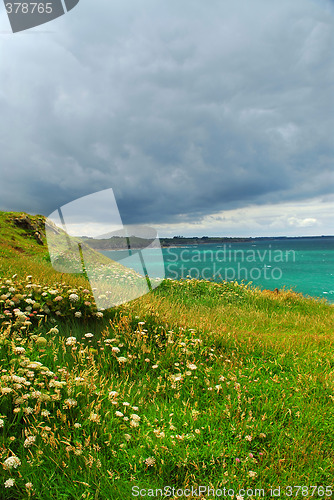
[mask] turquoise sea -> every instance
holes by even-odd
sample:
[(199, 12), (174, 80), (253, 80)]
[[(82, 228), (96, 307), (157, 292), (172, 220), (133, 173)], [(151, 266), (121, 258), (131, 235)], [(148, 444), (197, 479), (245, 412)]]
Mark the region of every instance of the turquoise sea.
[[(317, 238), (295, 238), (252, 240), (244, 242), (215, 245), (211, 244), (192, 245), (162, 248), (166, 278), (179, 279), (190, 277), (200, 279), (219, 281), (223, 279), (250, 282), (263, 289), (290, 288), (305, 295), (327, 299), (330, 303), (334, 303), (334, 237), (321, 237)], [(155, 249), (143, 251), (144, 260), (148, 261), (148, 273), (150, 277), (158, 267), (159, 252)], [(126, 251), (104, 251), (103, 253), (113, 259), (118, 260), (126, 256)], [(134, 269), (140, 272), (139, 268)]]

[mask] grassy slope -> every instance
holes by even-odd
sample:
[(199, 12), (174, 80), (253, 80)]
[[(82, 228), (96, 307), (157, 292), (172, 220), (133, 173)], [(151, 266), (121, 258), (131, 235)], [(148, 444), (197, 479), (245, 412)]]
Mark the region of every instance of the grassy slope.
[[(14, 401), (24, 390), (13, 386), (15, 382), (2, 379), (1, 386), (11, 386), (14, 393), (1, 395), (0, 410), (4, 423), (1, 438), (1, 461), (15, 453), (23, 464), (16, 470), (3, 472), (0, 480), (0, 499), (38, 498), (42, 500), (87, 498), (92, 499), (131, 498), (131, 486), (154, 488), (167, 485), (183, 488), (199, 484), (225, 488), (263, 488), (268, 499), (270, 487), (294, 485), (317, 486), (333, 485), (334, 368), (333, 347), (334, 308), (326, 303), (304, 298), (291, 292), (265, 293), (233, 283), (216, 284), (196, 281), (166, 282), (149, 295), (105, 313), (99, 320), (82, 300), (73, 306), (67, 297), (74, 288), (81, 298), (89, 285), (83, 276), (61, 275), (53, 270), (48, 262), (46, 249), (8, 222), (14, 214), (0, 213), (0, 275), (4, 292), (23, 310), (27, 304), (25, 295), (29, 292), (42, 313), (25, 328), (14, 318), (4, 323), (0, 341), (0, 361), (6, 377), (9, 373), (24, 375), (24, 356), (31, 361), (39, 360), (67, 384), (58, 396), (50, 381), (36, 373), (32, 386), (50, 396), (50, 401)], [(294, 498), (332, 498), (321, 494), (322, 490), (295, 493)], [(45, 298), (37, 287), (26, 289), (26, 274), (33, 275), (33, 283), (45, 286)], [(55, 306), (54, 297), (47, 290), (51, 287), (64, 297), (61, 305)], [(23, 445), (26, 434), (36, 435), (36, 443), (29, 448)], [(132, 412), (141, 417), (138, 427), (130, 425)], [(1, 488), (9, 477), (17, 482), (12, 488)], [(76, 345), (66, 345), (65, 338), (75, 335)], [(74, 408), (66, 408), (68, 398), (78, 401)], [(30, 481), (34, 484), (33, 494), (23, 486)], [(52, 319), (57, 321), (59, 333), (52, 331)], [(25, 354), (15, 355), (16, 347), (24, 347)], [(19, 275), (9, 284), (4, 280), (14, 274)], [(82, 310), (82, 318), (74, 318), (75, 310)], [(116, 416), (114, 411), (121, 411), (129, 420)], [(44, 408), (51, 412), (48, 417), (41, 415)], [(31, 416), (25, 409), (28, 403), (33, 410)], [(46, 300), (50, 313), (42, 312)], [(128, 358), (125, 364), (116, 359), (121, 356)], [(110, 345), (118, 346), (119, 352), (112, 352)], [(0, 312), (10, 305), (4, 300)], [(118, 391), (118, 396), (110, 396), (110, 390)], [(84, 337), (86, 332), (92, 332), (94, 337)], [(151, 466), (145, 459), (155, 458)]]

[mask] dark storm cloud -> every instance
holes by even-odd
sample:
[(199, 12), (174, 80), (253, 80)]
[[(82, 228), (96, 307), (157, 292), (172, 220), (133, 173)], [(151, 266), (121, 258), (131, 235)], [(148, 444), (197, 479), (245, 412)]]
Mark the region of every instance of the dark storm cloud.
[[(334, 19), (330, 2), (305, 0), (287, 1), (262, 0), (229, 2), (196, 0), (180, 2), (149, 1), (113, 3), (104, 0), (97, 3), (80, 2), (72, 12), (48, 25), (55, 33), (27, 37), (24, 33), (0, 37), (0, 108), (2, 120), (0, 126), (1, 167), (0, 208), (49, 214), (59, 206), (81, 196), (112, 187), (124, 221), (131, 223), (173, 223), (181, 220), (192, 221), (221, 210), (242, 208), (250, 204), (291, 202), (328, 194), (333, 191), (333, 139), (334, 119), (333, 86), (334, 68), (332, 55)], [(5, 29), (6, 18), (2, 12), (0, 27)]]

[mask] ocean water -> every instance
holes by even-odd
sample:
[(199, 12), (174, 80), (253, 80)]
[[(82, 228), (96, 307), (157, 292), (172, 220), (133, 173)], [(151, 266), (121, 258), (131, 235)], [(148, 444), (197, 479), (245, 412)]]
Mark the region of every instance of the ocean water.
[[(334, 304), (334, 238), (320, 238), (276, 239), (261, 240), (215, 245), (209, 244), (162, 248), (166, 278), (180, 279), (189, 277), (216, 281), (227, 280), (233, 280), (249, 282), (258, 287), (271, 290), (285, 288), (290, 289), (308, 296), (323, 298)], [(144, 251), (146, 261), (149, 260), (149, 273), (154, 274), (155, 265), (158, 270), (158, 251), (153, 249)], [(104, 251), (103, 253), (113, 259), (118, 260), (126, 256), (126, 251)], [(135, 271), (141, 272), (139, 268)]]

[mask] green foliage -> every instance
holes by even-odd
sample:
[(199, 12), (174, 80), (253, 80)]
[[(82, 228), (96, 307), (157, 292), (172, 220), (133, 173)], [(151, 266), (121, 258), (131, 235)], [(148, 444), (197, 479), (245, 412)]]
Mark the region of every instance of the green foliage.
[[(271, 487), (294, 485), (330, 486), (333, 476), (334, 377), (333, 334), (334, 308), (324, 302), (305, 298), (288, 290), (275, 294), (233, 282), (219, 284), (193, 280), (176, 281), (166, 280), (153, 292), (130, 303), (96, 315), (92, 294), (84, 278), (56, 273), (47, 261), (45, 252), (35, 245), (36, 253), (28, 255), (29, 245), (21, 252), (13, 248), (7, 238), (13, 229), (2, 226), (7, 235), (1, 242), (0, 271), (0, 460), (0, 498), (4, 500), (76, 500), (82, 498), (104, 500), (133, 498), (132, 487), (162, 489), (166, 484), (179, 489), (205, 485), (222, 489), (263, 488), (267, 499)], [(318, 498), (310, 493), (295, 498)]]

